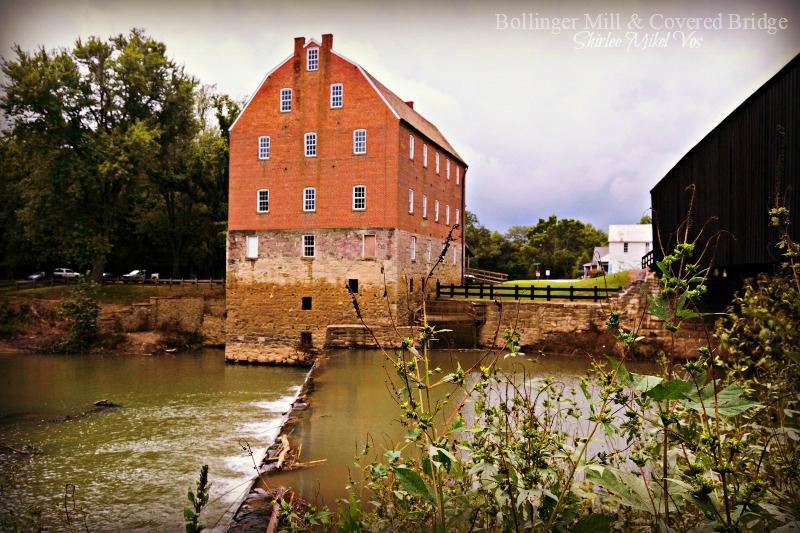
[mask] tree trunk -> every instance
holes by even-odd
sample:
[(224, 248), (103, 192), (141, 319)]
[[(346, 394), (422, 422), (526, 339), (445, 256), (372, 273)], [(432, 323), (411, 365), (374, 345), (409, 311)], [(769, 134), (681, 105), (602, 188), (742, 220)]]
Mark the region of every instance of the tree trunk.
[(95, 258), (92, 264), (91, 277), (92, 281), (98, 283), (102, 283), (102, 277), (104, 269), (106, 263), (106, 259), (103, 255)]

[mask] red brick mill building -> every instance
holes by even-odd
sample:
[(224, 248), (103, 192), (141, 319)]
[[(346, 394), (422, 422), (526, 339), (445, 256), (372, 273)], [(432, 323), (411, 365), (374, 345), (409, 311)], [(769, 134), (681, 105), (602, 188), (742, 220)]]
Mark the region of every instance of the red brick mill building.
[[(391, 322), (409, 326), (421, 301), (421, 280), (438, 256), (451, 226), (463, 223), (467, 165), (438, 129), (361, 67), (332, 50), (333, 35), (326, 34), (321, 41), (295, 38), (293, 54), (268, 73), (231, 128), (227, 272), (226, 360), (267, 363), (301, 363), (309, 361), (309, 349), (367, 338), (355, 312), (346, 286), (356, 290), (365, 321), (388, 338)], [(436, 277), (444, 283), (461, 282), (464, 259), (464, 233), (457, 228), (454, 243)]]

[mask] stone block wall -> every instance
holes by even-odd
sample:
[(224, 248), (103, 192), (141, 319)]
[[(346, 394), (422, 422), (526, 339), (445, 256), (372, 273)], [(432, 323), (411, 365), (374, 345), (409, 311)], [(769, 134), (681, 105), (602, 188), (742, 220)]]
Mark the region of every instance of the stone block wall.
[[(395, 323), (403, 327), (413, 323), (414, 313), (422, 299), (421, 280), (428, 273), (427, 249), (418, 250), (423, 238), (419, 238), (416, 261), (410, 259), (410, 234), (393, 229), (361, 229), (298, 231), (230, 232), (228, 247), (226, 354), (227, 360), (269, 363), (304, 363), (310, 361), (309, 353), (326, 345), (330, 324), (359, 325), (360, 321), (346, 286), (348, 278), (358, 280), (357, 302), (361, 316), (371, 327), (380, 328)], [(314, 259), (301, 257), (301, 238), (304, 233), (315, 234), (316, 250)], [(450, 259), (437, 274), (444, 280), (460, 280), (460, 260), (454, 264)], [(259, 256), (255, 259), (245, 259), (246, 236), (256, 234), (259, 239)], [(362, 239), (365, 234), (376, 235), (376, 257), (364, 259)], [(311, 298), (311, 309), (303, 309), (303, 298)], [(432, 252), (433, 261), (439, 255)]]

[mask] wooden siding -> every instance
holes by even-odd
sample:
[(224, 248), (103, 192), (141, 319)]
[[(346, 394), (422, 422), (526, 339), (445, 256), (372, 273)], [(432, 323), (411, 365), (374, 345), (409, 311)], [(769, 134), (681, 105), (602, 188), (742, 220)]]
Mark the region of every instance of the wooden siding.
[[(675, 230), (687, 216), (691, 195), (687, 188), (694, 184), (695, 192), (691, 236), (695, 237), (704, 226), (701, 247), (715, 234), (720, 234), (712, 265), (718, 267), (749, 267), (776, 263), (778, 259), (774, 246), (777, 235), (768, 225), (768, 210), (774, 206), (776, 193), (783, 195), (785, 205), (791, 210), (791, 230), (794, 238), (800, 241), (800, 101), (800, 55), (798, 55), (738, 107), (683, 157), (651, 191), (654, 224), (655, 260), (662, 258), (664, 250), (671, 251), (676, 242)], [(776, 191), (775, 182), (780, 138), (777, 132), (780, 125), (784, 130), (784, 161), (781, 177), (780, 191)]]

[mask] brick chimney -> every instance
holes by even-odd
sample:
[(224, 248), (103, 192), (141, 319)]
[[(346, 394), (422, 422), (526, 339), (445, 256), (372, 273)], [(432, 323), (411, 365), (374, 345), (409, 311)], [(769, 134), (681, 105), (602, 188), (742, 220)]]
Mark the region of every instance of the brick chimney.
[(331, 34), (323, 34), (322, 37), (322, 48), (328, 50), (332, 49), (333, 41), (333, 35)]
[(302, 55), (302, 51), (305, 44), (305, 37), (296, 37), (294, 40), (294, 59), (300, 59)]
[(412, 109), (414, 109), (414, 102), (412, 101), (405, 101), (404, 103), (410, 107)]

